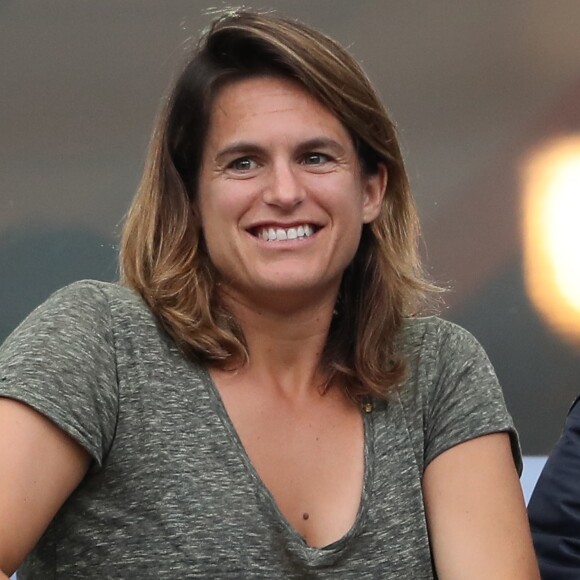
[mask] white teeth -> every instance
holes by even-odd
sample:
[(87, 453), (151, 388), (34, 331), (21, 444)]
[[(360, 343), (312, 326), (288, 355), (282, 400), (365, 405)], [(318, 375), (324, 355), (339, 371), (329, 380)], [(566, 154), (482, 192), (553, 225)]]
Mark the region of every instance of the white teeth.
[(292, 240), (309, 237), (315, 232), (312, 226), (308, 224), (304, 224), (297, 227), (292, 227), (287, 229), (279, 228), (265, 228), (258, 230), (257, 237), (265, 241), (279, 241)]

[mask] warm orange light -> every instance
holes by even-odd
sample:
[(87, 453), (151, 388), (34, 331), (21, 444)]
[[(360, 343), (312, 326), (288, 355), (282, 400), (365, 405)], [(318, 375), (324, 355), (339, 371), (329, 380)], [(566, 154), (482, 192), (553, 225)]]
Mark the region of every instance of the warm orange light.
[(565, 338), (580, 343), (580, 136), (560, 138), (533, 154), (526, 163), (524, 174), (525, 181), (524, 202), (524, 265), (527, 291), (535, 307), (550, 325)]

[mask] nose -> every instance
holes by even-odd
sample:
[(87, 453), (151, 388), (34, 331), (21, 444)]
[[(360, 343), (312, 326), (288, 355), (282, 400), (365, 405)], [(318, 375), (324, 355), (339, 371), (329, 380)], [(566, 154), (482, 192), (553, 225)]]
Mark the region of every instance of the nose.
[(264, 191), (263, 198), (267, 204), (276, 206), (285, 210), (291, 210), (301, 203), (305, 197), (305, 191), (295, 169), (290, 162), (283, 161), (273, 164), (269, 181)]

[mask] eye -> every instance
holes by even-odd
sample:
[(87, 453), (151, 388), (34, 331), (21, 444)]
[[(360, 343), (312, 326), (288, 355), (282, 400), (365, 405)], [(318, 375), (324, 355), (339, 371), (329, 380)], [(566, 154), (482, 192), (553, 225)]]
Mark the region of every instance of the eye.
[(307, 153), (303, 158), (302, 162), (306, 165), (310, 165), (314, 166), (323, 164), (327, 163), (331, 160), (329, 156), (325, 154), (317, 152), (313, 152), (311, 153)]
[(256, 161), (248, 157), (243, 157), (233, 160), (228, 166), (228, 168), (232, 169), (239, 172), (249, 172), (257, 167)]

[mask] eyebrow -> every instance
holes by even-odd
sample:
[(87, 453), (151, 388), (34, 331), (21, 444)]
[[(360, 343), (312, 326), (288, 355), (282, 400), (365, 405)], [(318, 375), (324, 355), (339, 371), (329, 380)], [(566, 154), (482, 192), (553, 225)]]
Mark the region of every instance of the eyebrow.
[(255, 153), (263, 153), (264, 148), (255, 143), (247, 141), (238, 141), (240, 142), (235, 142), (218, 151), (215, 157), (215, 159), (219, 164), (229, 158), (239, 155), (247, 155)]
[[(266, 148), (254, 142), (248, 141), (239, 141), (231, 144), (218, 151), (215, 157), (216, 162), (221, 163), (230, 158), (240, 155), (263, 154), (266, 150)], [(326, 137), (314, 137), (298, 144), (296, 150), (300, 153), (321, 149), (329, 150), (338, 155), (345, 155), (345, 150), (344, 146), (334, 139)]]
[(308, 151), (323, 149), (330, 150), (336, 154), (345, 154), (345, 150), (344, 146), (337, 141), (331, 138), (325, 137), (316, 137), (306, 141), (302, 143), (298, 146), (298, 150), (303, 152)]

